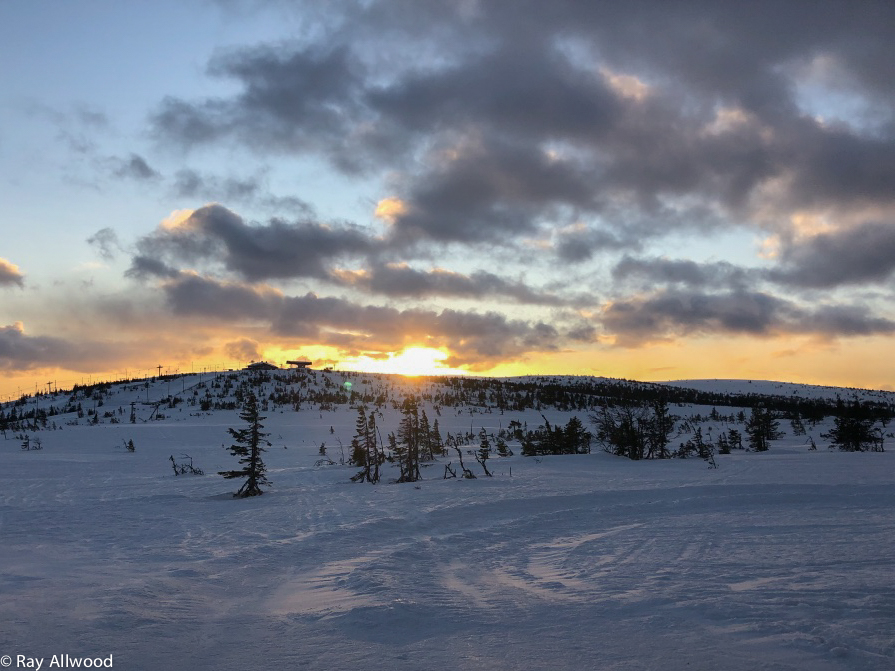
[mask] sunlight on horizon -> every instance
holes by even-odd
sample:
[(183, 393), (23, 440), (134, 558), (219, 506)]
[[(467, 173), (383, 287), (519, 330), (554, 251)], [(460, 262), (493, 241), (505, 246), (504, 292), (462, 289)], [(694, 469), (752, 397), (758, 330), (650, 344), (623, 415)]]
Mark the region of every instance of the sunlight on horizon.
[(467, 371), (447, 366), (444, 361), (449, 355), (445, 350), (429, 347), (416, 346), (406, 348), (399, 353), (390, 353), (386, 359), (378, 359), (364, 355), (345, 359), (340, 362), (338, 366), (339, 370), (348, 370), (362, 372), (398, 374), (408, 376), (443, 375), (466, 375)]

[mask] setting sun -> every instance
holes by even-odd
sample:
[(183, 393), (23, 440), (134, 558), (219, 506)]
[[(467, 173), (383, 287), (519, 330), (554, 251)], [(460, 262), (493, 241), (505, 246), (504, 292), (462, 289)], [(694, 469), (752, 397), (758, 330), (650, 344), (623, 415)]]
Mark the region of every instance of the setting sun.
[(367, 356), (352, 357), (341, 362), (339, 368), (345, 370), (397, 374), (408, 376), (441, 375), (461, 375), (467, 372), (463, 370), (452, 368), (443, 363), (448, 358), (448, 353), (440, 349), (428, 347), (409, 347), (398, 353), (390, 353), (386, 359), (378, 359)]

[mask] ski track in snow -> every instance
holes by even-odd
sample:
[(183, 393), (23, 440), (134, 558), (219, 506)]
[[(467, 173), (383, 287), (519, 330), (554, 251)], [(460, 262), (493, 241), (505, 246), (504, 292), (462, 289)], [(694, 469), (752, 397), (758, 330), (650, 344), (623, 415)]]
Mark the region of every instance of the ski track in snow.
[[(115, 669), (564, 669), (881, 670), (895, 668), (895, 463), (891, 454), (807, 452), (795, 441), (764, 454), (720, 455), (718, 470), (708, 470), (701, 460), (635, 463), (601, 454), (494, 460), (495, 479), (441, 480), (442, 464), (426, 467), (420, 485), (353, 484), (351, 467), (313, 466), (320, 441), (332, 448), (329, 427), (348, 445), (356, 412), (344, 409), (333, 412), (270, 413), (266, 424), (274, 444), (265, 456), (273, 486), (262, 498), (233, 500), (231, 483), (214, 475), (173, 477), (166, 458), (188, 452), (209, 474), (230, 466), (226, 427), (240, 424), (234, 413), (137, 425), (78, 426), (44, 434), (43, 452), (21, 452), (16, 441), (0, 442), (0, 654), (115, 656)], [(442, 431), (469, 429), (469, 417), (444, 412)], [(131, 436), (138, 448), (132, 455), (118, 447)], [(540, 423), (537, 412), (519, 413), (531, 426)]]

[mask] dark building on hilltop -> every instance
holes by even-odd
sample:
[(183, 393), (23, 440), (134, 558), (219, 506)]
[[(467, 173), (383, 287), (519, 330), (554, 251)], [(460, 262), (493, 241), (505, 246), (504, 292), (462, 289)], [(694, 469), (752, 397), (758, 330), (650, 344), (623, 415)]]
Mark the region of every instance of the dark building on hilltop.
[(253, 371), (262, 371), (279, 370), (279, 367), (273, 364), (262, 361), (250, 363), (246, 368), (246, 370)]

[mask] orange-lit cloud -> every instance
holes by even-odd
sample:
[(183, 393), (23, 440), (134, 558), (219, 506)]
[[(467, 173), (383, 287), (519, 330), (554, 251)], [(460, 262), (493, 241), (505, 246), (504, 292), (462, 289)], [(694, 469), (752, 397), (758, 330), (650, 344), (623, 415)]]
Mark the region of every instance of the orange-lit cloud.
[(375, 216), (390, 223), (394, 223), (397, 218), (407, 213), (408, 209), (406, 204), (400, 198), (394, 197), (389, 197), (378, 201), (375, 211)]
[(162, 231), (175, 231), (189, 226), (190, 217), (194, 214), (195, 210), (191, 209), (181, 209), (173, 211), (165, 218), (161, 221), (159, 226)]
[(0, 286), (11, 285), (23, 286), (23, 280), (24, 276), (21, 272), (18, 266), (0, 257)]
[(608, 85), (620, 96), (631, 99), (637, 102), (642, 102), (649, 95), (650, 89), (648, 85), (635, 75), (617, 73), (605, 67), (599, 69)]

